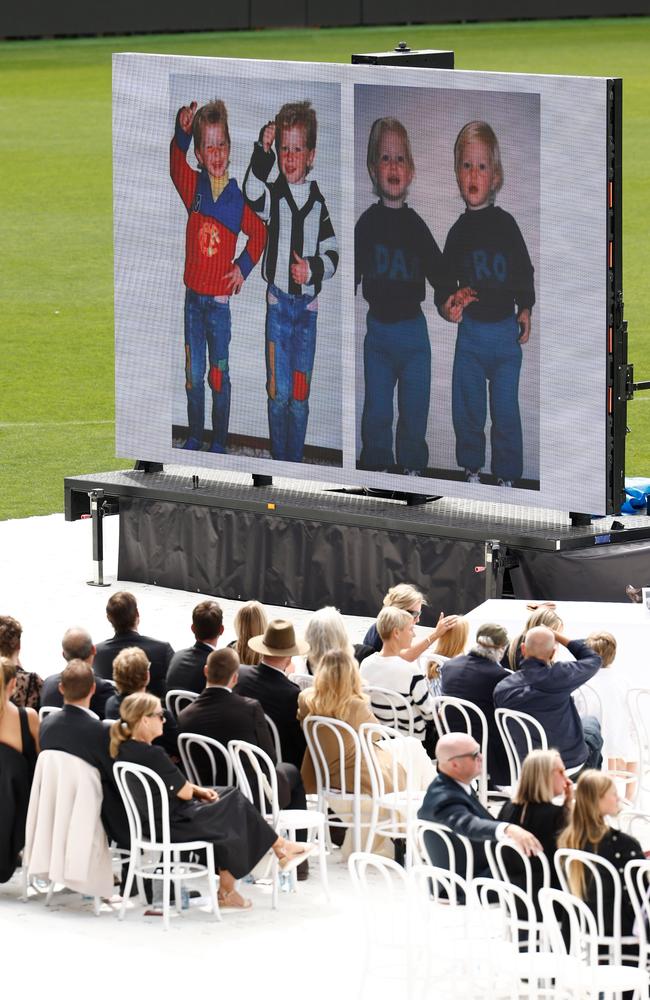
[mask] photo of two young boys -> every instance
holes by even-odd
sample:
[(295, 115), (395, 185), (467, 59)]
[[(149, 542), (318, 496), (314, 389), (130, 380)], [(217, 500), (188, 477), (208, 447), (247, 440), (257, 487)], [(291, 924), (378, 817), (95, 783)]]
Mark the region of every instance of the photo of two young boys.
[[(325, 454), (342, 453), (343, 421), (354, 411), (357, 468), (375, 471), (539, 488), (539, 328), (534, 301), (539, 255), (539, 100), (537, 95), (355, 85), (354, 117), (354, 221), (357, 227), (354, 344), (341, 342), (350, 325), (343, 322), (340, 282), (351, 273), (339, 260), (342, 224), (340, 88), (336, 85), (271, 81), (263, 94), (248, 89), (244, 103), (241, 90), (231, 80), (198, 85), (176, 78), (172, 90), (173, 135), (178, 136), (181, 108), (200, 108), (216, 97), (228, 110), (228, 184), (237, 183), (242, 207), (269, 226), (274, 181), (288, 179), (291, 192), (315, 188), (330, 225), (323, 261), (308, 271), (295, 249), (284, 262), (284, 288), (269, 267), (279, 260), (277, 231), (254, 261), (240, 239), (234, 259), (246, 262), (232, 289), (219, 288), (222, 305), (233, 307), (228, 356), (211, 360), (206, 346), (202, 377), (204, 393), (212, 394), (214, 420), (226, 375), (234, 390), (230, 431), (268, 441), (270, 456), (286, 462), (308, 461), (301, 445), (321, 445)], [(472, 436), (463, 446), (459, 433), (458, 345), (475, 312), (492, 317), (488, 303), (493, 290), (449, 285), (445, 302), (440, 301), (443, 271), (435, 265), (455, 222), (475, 208), (463, 202), (453, 145), (468, 122), (484, 123), (494, 138), (500, 161), (499, 183), (491, 182), (489, 203), (519, 236), (528, 262), (528, 279), (500, 329), (513, 343), (518, 356), (508, 361), (510, 402), (498, 408), (504, 389), (485, 372), (485, 400), (469, 385)], [(360, 219), (378, 218), (386, 204), (369, 156), (374, 122), (390, 123), (378, 140), (397, 139), (397, 157), (407, 146), (407, 176), (391, 222), (410, 213), (431, 249), (421, 260), (424, 300), (407, 307), (419, 328), (414, 343), (408, 343), (414, 326), (396, 319), (363, 296), (369, 285), (358, 272)], [(274, 422), (282, 408), (273, 404), (273, 314), (280, 290), (281, 307), (300, 311), (313, 322), (311, 370), (288, 372), (288, 396), (297, 398), (303, 425), (288, 452), (273, 444)], [(279, 170), (276, 117), (281, 108), (309, 103), (316, 128), (301, 177), (288, 178)], [(174, 376), (173, 424), (188, 427), (185, 440), (174, 440), (174, 447), (197, 447), (198, 439), (189, 426), (190, 391), (178, 392), (182, 382)], [(188, 129), (176, 153), (184, 156), (198, 186), (207, 169)], [(426, 340), (415, 388), (405, 378), (400, 386), (401, 356), (416, 353)], [(504, 279), (504, 254), (476, 258), (479, 262), (478, 278)], [(186, 375), (178, 348), (185, 343), (187, 361), (187, 300), (172, 349), (173, 371)], [(377, 286), (390, 292), (402, 263), (380, 259)], [(207, 415), (204, 448), (235, 453), (222, 429), (218, 438)], [(342, 399), (344, 357), (353, 357), (355, 399)], [(373, 363), (369, 342), (380, 329), (389, 366)], [(218, 197), (224, 190), (213, 176), (209, 190)], [(186, 220), (198, 206), (185, 197)], [(493, 423), (485, 428), (488, 399)], [(511, 415), (513, 395), (520, 414)], [(283, 237), (289, 247), (296, 233)], [(185, 284), (186, 300), (195, 291)]]

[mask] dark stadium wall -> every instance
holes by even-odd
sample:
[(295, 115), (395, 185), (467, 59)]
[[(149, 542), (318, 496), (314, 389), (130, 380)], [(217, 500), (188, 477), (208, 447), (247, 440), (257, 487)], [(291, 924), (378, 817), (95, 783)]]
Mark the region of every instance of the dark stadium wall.
[(451, 16), (449, 5), (437, 0), (403, 0), (398, 6), (391, 0), (251, 0), (247, 4), (181, 5), (175, 0), (102, 0), (92, 3), (87, 0), (67, 0), (59, 5), (47, 0), (26, 0), (19, 4), (4, 4), (0, 10), (0, 37), (11, 38), (71, 35), (88, 35), (217, 30), (295, 26), (338, 26), (418, 23), (564, 17), (641, 15), (650, 13), (650, 0), (553, 0), (493, 0), (487, 5), (480, 0), (458, 0)]

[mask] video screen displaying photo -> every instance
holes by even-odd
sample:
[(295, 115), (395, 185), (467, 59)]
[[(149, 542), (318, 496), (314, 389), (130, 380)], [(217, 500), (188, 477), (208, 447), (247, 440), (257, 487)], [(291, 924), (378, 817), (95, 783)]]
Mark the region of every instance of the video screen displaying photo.
[(606, 80), (595, 79), (115, 54), (113, 106), (117, 453), (170, 463), (558, 509), (604, 512), (606, 500)]

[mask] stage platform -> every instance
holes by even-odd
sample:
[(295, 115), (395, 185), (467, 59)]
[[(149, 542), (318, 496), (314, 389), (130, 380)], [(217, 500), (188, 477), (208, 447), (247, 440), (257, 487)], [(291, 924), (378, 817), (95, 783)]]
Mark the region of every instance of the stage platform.
[(407, 579), (428, 595), (434, 617), (439, 609), (466, 611), (489, 598), (502, 596), (504, 585), (518, 598), (551, 596), (565, 600), (625, 601), (625, 584), (650, 584), (650, 518), (646, 516), (606, 517), (575, 527), (567, 516), (551, 511), (443, 498), (416, 507), (398, 500), (354, 493), (342, 487), (274, 478), (272, 485), (254, 486), (252, 476), (169, 466), (164, 472), (120, 471), (65, 478), (65, 512), (67, 521), (89, 514), (89, 492), (103, 489), (105, 502), (120, 513), (119, 578), (192, 591), (220, 593), (235, 600), (258, 599), (266, 603), (311, 609), (330, 602), (350, 614), (374, 614), (389, 586)]

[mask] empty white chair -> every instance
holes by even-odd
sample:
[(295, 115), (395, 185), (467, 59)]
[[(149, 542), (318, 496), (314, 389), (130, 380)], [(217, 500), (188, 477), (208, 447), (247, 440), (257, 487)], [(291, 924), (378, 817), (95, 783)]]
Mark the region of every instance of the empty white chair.
[[(234, 771), (232, 759), (228, 750), (224, 745), (215, 739), (198, 734), (190, 733), (181, 733), (178, 737), (177, 743), (184, 770), (189, 780), (195, 784), (211, 786), (222, 784), (230, 786), (234, 785)], [(197, 763), (202, 757), (210, 770), (210, 780), (206, 781), (202, 780)], [(217, 780), (219, 769), (218, 763), (219, 759), (226, 772), (226, 781), (222, 782)]]
[[(296, 830), (307, 830), (308, 839), (313, 841), (318, 847), (321, 882), (326, 896), (329, 902), (329, 890), (327, 870), (325, 832), (326, 817), (322, 811), (304, 809), (280, 809), (279, 802), (277, 776), (273, 760), (260, 748), (241, 739), (228, 742), (228, 750), (231, 755), (240, 790), (262, 813), (276, 832), (294, 841)], [(277, 907), (278, 860), (273, 853), (273, 907)]]
[(626, 704), (630, 715), (639, 764), (634, 799), (635, 808), (641, 810), (646, 807), (647, 799), (650, 794), (650, 688), (636, 688), (628, 691), (626, 698)]
[(648, 968), (650, 961), (650, 860), (644, 859), (627, 861), (624, 872), (624, 881), (635, 916), (634, 931), (638, 941), (639, 955), (639, 967), (644, 969)]
[[(113, 766), (113, 772), (127, 815), (130, 833), (130, 856), (122, 903), (119, 913), (119, 920), (124, 919), (134, 877), (137, 881), (141, 902), (146, 903), (142, 887), (142, 879), (162, 881), (163, 928), (169, 930), (170, 890), (172, 880), (174, 884), (176, 912), (181, 913), (181, 885), (185, 880), (207, 877), (208, 888), (212, 911), (217, 920), (221, 920), (217, 898), (217, 887), (213, 844), (202, 840), (171, 842), (170, 835), (169, 802), (167, 789), (159, 775), (149, 768), (133, 763), (117, 761)], [(200, 851), (206, 852), (206, 865), (181, 860), (180, 853)], [(136, 798), (136, 794), (145, 802), (145, 817), (141, 815)], [(160, 817), (160, 832), (156, 828), (156, 812)]]
[(198, 698), (197, 692), (181, 689), (172, 689), (167, 692), (165, 699), (165, 708), (177, 719), (179, 713), (188, 705)]

